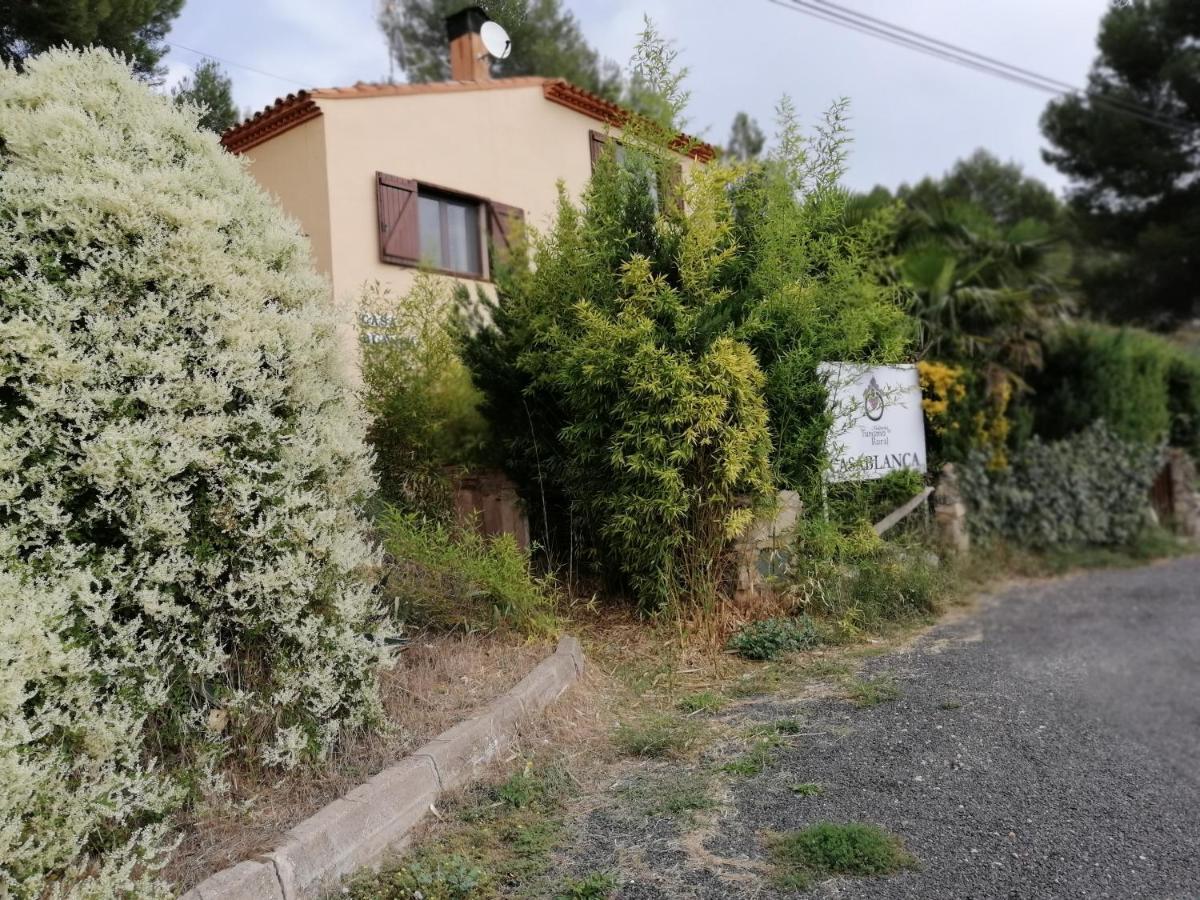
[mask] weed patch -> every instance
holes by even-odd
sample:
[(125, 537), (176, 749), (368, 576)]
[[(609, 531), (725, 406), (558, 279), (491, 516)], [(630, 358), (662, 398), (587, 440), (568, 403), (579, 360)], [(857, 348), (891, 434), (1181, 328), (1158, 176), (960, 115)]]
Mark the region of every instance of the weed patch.
[(397, 620), (440, 628), (460, 628), (468, 631), (506, 626), (533, 634), (549, 634), (555, 630), (555, 596), (550, 581), (533, 575), (527, 555), (509, 534), (486, 539), (471, 529), (455, 527), (396, 509), (389, 509), (381, 515), (378, 524), (385, 549), (393, 561), (383, 585), (384, 600)]
[(732, 636), (728, 642), (728, 649), (749, 660), (773, 660), (784, 654), (812, 648), (819, 644), (819, 637), (812, 621), (806, 616), (802, 615), (796, 618), (773, 618), (751, 623)]
[(889, 676), (882, 676), (874, 679), (857, 679), (849, 682), (847, 686), (847, 698), (860, 708), (870, 708), (886, 702), (893, 702), (900, 698), (900, 690), (894, 679)]
[(751, 673), (740, 678), (727, 687), (727, 692), (731, 697), (740, 698), (757, 696), (769, 693), (776, 689), (781, 682), (780, 673), (773, 668), (769, 667), (762, 671)]
[(705, 729), (696, 722), (665, 714), (654, 714), (637, 721), (619, 725), (612, 737), (615, 747), (622, 755), (648, 758), (683, 757), (702, 743)]
[(856, 823), (846, 824), (822, 823), (803, 830), (774, 836), (769, 843), (770, 856), (777, 869), (777, 880), (782, 888), (805, 889), (817, 880), (838, 875), (863, 877), (878, 876), (917, 866), (916, 860), (906, 851), (898, 838), (875, 826)]

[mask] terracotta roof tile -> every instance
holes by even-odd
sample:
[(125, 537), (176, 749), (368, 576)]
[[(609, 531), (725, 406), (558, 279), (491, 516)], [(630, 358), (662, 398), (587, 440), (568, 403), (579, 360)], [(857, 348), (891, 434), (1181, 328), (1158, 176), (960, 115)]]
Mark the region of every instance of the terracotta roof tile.
[[(542, 86), (545, 98), (610, 125), (620, 127), (633, 113), (625, 108), (564, 80), (532, 76), (524, 76), (483, 81), (450, 81), (413, 84), (397, 84), (360, 82), (348, 87), (318, 88), (298, 92), (276, 100), (271, 106), (226, 131), (221, 138), (222, 144), (231, 152), (240, 153), (289, 129), (321, 115), (317, 100), (328, 100), (391, 96), (404, 96)], [(675, 148), (703, 161), (711, 160), (716, 154), (711, 146), (681, 134), (672, 142)]]

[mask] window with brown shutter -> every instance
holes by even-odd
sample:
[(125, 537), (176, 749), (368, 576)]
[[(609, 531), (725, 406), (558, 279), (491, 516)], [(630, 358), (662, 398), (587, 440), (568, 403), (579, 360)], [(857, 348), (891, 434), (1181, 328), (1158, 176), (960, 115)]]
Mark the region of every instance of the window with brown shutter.
[(483, 279), (489, 276), (485, 248), (490, 243), (498, 261), (507, 259), (515, 239), (518, 224), (524, 220), (524, 211), (516, 207), (414, 180), (378, 173), (376, 179), (381, 261), (408, 266), (425, 265), (435, 271), (456, 276)]
[(509, 260), (519, 230), (524, 224), (524, 211), (516, 207), (493, 201), (488, 206), (489, 235), (495, 263), (503, 263)]

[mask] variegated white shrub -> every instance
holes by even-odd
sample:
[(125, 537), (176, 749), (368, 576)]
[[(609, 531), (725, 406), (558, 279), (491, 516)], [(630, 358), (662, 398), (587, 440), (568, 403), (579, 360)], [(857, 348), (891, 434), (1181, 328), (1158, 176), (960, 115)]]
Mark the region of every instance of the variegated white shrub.
[(30, 60), (24, 74), (0, 68), (0, 896), (149, 894), (157, 890), (145, 866), (163, 840), (162, 818), (180, 794), (162, 761), (197, 761), (232, 748), (284, 766), (323, 751), (341, 731), (379, 715), (377, 676), (384, 644), (369, 574), (375, 563), (359, 507), (373, 487), (361, 416), (338, 372), (326, 284), (312, 271), (303, 238), (233, 158), (187, 114), (133, 80), (128, 69), (102, 51), (54, 52)]

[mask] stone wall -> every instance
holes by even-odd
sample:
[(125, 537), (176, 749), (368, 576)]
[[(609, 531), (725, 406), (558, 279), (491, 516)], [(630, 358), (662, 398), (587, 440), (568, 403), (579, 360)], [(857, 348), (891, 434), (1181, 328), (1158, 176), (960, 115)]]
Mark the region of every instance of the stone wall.
[(970, 547), (970, 538), (967, 523), (967, 508), (958, 483), (957, 473), (954, 464), (948, 463), (943, 468), (933, 495), (935, 523), (940, 542), (945, 548), (957, 553), (969, 552)]
[(733, 547), (736, 565), (736, 579), (734, 598), (739, 605), (745, 605), (771, 593), (770, 577), (783, 573), (787, 560), (788, 549), (802, 510), (802, 505), (797, 491), (778, 491), (774, 515), (755, 521), (744, 535), (736, 540)]

